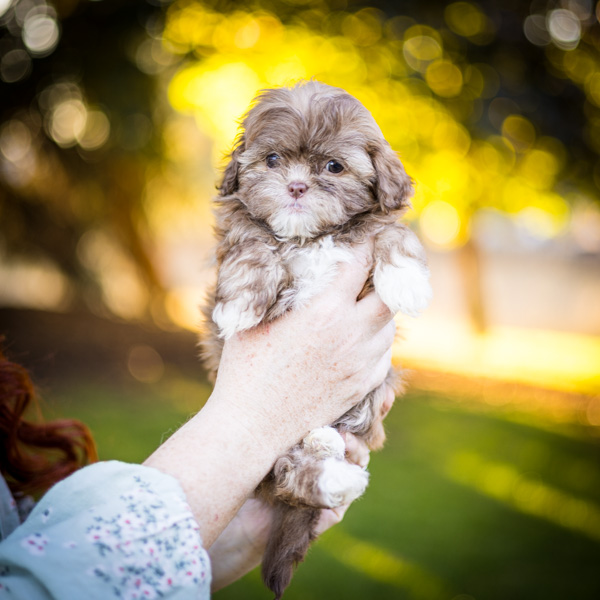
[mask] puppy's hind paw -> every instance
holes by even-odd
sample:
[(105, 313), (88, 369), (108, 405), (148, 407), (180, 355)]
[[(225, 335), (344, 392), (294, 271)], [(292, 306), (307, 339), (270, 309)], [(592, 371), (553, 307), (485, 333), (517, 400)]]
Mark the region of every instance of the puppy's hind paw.
[(303, 439), (303, 447), (306, 452), (318, 458), (336, 457), (343, 458), (345, 453), (345, 444), (344, 440), (337, 430), (330, 426), (325, 426), (313, 430)]
[(235, 333), (249, 329), (260, 323), (265, 314), (257, 314), (257, 313), (251, 302), (251, 294), (245, 293), (239, 297), (230, 301), (217, 303), (213, 311), (212, 316), (213, 320), (220, 331), (220, 337), (227, 339), (234, 335)]
[(332, 457), (326, 459), (323, 463), (322, 472), (318, 480), (318, 488), (320, 493), (323, 506), (330, 508), (334, 508), (350, 503), (363, 494), (368, 484), (369, 478), (368, 472), (356, 465), (351, 464), (344, 460)]

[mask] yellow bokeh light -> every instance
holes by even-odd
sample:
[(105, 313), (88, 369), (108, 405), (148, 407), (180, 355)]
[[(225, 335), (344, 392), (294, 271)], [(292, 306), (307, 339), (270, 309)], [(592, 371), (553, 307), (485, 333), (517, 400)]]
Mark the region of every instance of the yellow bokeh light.
[(438, 95), (444, 97), (450, 97), (457, 96), (462, 91), (463, 79), (462, 73), (458, 67), (448, 60), (437, 60), (428, 66), (426, 72), (425, 76), (428, 86)]
[(495, 174), (500, 171), (503, 160), (499, 150), (491, 143), (484, 141), (477, 140), (472, 142), (470, 151), (470, 155), (473, 165), (477, 170), (485, 172), (489, 174)]
[(486, 83), (483, 75), (480, 69), (475, 66), (470, 65), (465, 69), (464, 78), (464, 84), (471, 96), (471, 97), (476, 98), (480, 97), (484, 92)]
[(502, 125), (502, 134), (518, 151), (522, 151), (528, 149), (534, 144), (536, 136), (535, 129), (529, 120), (522, 116), (518, 115), (509, 115), (504, 121)]
[(284, 29), (281, 22), (273, 15), (266, 13), (265, 14), (256, 14), (256, 22), (259, 26), (260, 30), (260, 35), (255, 47), (255, 49), (264, 50), (268, 51), (277, 46), (283, 41)]
[(246, 49), (255, 46), (259, 39), (261, 32), (261, 28), (259, 22), (254, 19), (249, 19), (244, 25), (239, 28), (234, 37), (234, 43), (237, 48)]
[(177, 325), (187, 330), (197, 331), (201, 317), (198, 307), (201, 296), (201, 291), (193, 286), (180, 286), (169, 291), (166, 296), (165, 301), (165, 309), (170, 319)]
[(298, 80), (307, 78), (307, 72), (301, 60), (297, 57), (290, 57), (290, 59), (284, 62), (278, 62), (271, 67), (267, 69), (265, 74), (269, 85), (277, 86), (281, 86)]
[(487, 23), (487, 18), (476, 5), (468, 2), (456, 2), (446, 7), (444, 14), (445, 20), (452, 31), (464, 37), (473, 37), (485, 31)]
[(100, 110), (91, 110), (87, 112), (85, 128), (77, 137), (77, 141), (81, 147), (87, 150), (94, 150), (99, 148), (105, 144), (110, 134), (110, 123), (107, 116)]
[(178, 50), (182, 53), (198, 47), (209, 46), (212, 42), (213, 31), (226, 18), (222, 15), (207, 9), (197, 2), (187, 2), (183, 4), (173, 4), (169, 9), (163, 35), (164, 39), (169, 45), (170, 49)]
[(448, 247), (454, 244), (458, 239), (461, 227), (461, 220), (458, 211), (450, 204), (439, 199), (428, 204), (421, 213), (419, 221), (421, 230), (428, 240), (437, 246)]
[(359, 46), (369, 46), (375, 43), (381, 38), (382, 32), (381, 21), (373, 9), (364, 9), (355, 14), (350, 14), (345, 17), (342, 23), (342, 31), (345, 36)]
[(596, 72), (586, 80), (585, 89), (589, 99), (597, 106), (600, 106), (600, 72)]
[(248, 49), (254, 46), (258, 42), (261, 31), (260, 27), (252, 15), (244, 12), (235, 12), (227, 18), (218, 23), (215, 27), (212, 36), (212, 43), (217, 50), (224, 53), (234, 51), (237, 49)]
[(4, 124), (0, 131), (0, 152), (5, 158), (14, 163), (18, 163), (27, 156), (31, 149), (32, 145), (32, 137), (30, 129), (20, 120), (14, 119)]
[(546, 240), (557, 236), (566, 228), (567, 221), (562, 214), (535, 206), (527, 206), (520, 211), (517, 215), (518, 222), (533, 236), (541, 240)]
[(69, 147), (75, 145), (78, 139), (83, 135), (86, 125), (87, 111), (82, 101), (77, 99), (69, 99), (57, 105), (53, 110), (50, 126), (50, 133), (55, 142), (62, 147)]
[[(256, 92), (260, 87), (260, 79), (254, 70), (243, 62), (228, 62), (222, 59), (221, 64), (213, 64), (211, 61), (185, 68), (174, 76), (169, 87), (169, 99), (174, 107), (183, 112), (191, 112), (201, 119), (203, 124), (208, 127), (222, 144), (232, 143), (237, 131), (237, 122), (247, 109)], [(221, 152), (225, 149), (221, 145), (216, 152)]]
[(565, 70), (571, 79), (576, 82), (582, 84), (587, 82), (597, 70), (594, 58), (585, 50), (581, 48), (564, 53), (563, 62)]
[(551, 153), (544, 150), (537, 149), (533, 149), (525, 155), (520, 166), (520, 174), (534, 187), (538, 189), (549, 189), (554, 185), (556, 176), (559, 170), (560, 166), (558, 159)]
[(445, 119), (437, 124), (434, 129), (431, 141), (433, 147), (452, 152), (461, 157), (466, 155), (470, 147), (471, 139), (466, 129), (454, 121), (449, 119)]
[(430, 62), (440, 58), (442, 54), (442, 48), (440, 42), (430, 35), (414, 35), (406, 40), (403, 47), (403, 51), (404, 57), (408, 64), (415, 70), (420, 71), (424, 71)]

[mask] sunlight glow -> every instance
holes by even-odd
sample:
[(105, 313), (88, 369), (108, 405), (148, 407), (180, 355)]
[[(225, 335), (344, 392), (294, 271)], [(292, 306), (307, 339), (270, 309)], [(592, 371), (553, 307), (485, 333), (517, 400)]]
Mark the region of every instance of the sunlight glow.
[[(540, 145), (533, 124), (520, 114), (499, 113), (497, 126), (502, 128), (502, 135), (491, 135), (485, 140), (473, 140), (462, 122), (472, 109), (471, 104), (481, 96), (491, 98), (499, 86), (499, 74), (487, 64), (470, 65), (447, 45), (439, 30), (414, 22), (395, 36), (393, 32), (398, 19), (386, 21), (384, 13), (370, 8), (341, 14), (324, 27), (314, 27), (315, 18), (328, 16), (317, 9), (286, 24), (271, 12), (242, 9), (222, 14), (198, 1), (173, 3), (168, 10), (163, 42), (165, 50), (177, 53), (196, 52), (199, 58), (185, 63), (174, 74), (169, 85), (169, 101), (177, 111), (194, 116), (202, 129), (214, 136), (213, 163), (218, 166), (221, 156), (231, 149), (239, 121), (248, 108), (251, 100), (261, 88), (282, 85), (311, 77), (346, 90), (361, 100), (374, 116), (392, 147), (400, 152), (408, 170), (422, 187), (414, 206), (416, 215), (428, 204), (439, 199), (455, 207), (462, 225), (457, 239), (455, 214), (437, 245), (450, 248), (469, 239), (469, 206), (505, 207), (514, 214), (530, 205), (530, 189), (535, 189), (544, 210), (552, 211), (555, 206), (545, 200), (554, 187), (561, 167), (556, 144)], [(444, 17), (452, 30), (476, 43), (485, 43), (493, 33), (493, 25), (474, 2), (455, 2), (447, 7)], [(455, 110), (449, 110), (440, 98), (456, 98)], [(405, 77), (411, 70), (420, 72), (425, 80)], [(517, 175), (530, 184), (515, 188)], [(576, 72), (584, 68), (572, 61)]]
[(446, 202), (438, 200), (429, 203), (425, 208), (421, 214), (420, 223), (421, 230), (426, 237), (436, 245), (443, 247), (449, 247), (457, 240), (460, 230), (461, 222), (459, 213), (453, 206)]
[[(229, 62), (218, 59), (214, 61), (207, 61), (201, 65), (194, 65), (179, 72), (173, 79), (169, 87), (169, 97), (172, 104), (176, 109), (184, 112), (193, 111), (205, 127), (208, 126), (218, 140), (229, 140), (228, 145), (232, 144), (238, 129), (238, 121), (247, 109), (260, 84), (259, 78), (252, 68), (242, 62)], [(233, 95), (231, 89), (237, 90)]]
[(118, 316), (125, 319), (137, 318), (142, 315), (148, 300), (148, 291), (140, 279), (135, 264), (130, 257), (126, 254), (117, 241), (100, 230), (89, 230), (80, 239), (77, 246), (77, 255), (84, 266), (95, 274), (101, 285), (103, 297), (108, 307)]
[(197, 331), (201, 316), (199, 309), (200, 300), (203, 295), (200, 289), (190, 286), (182, 286), (171, 290), (167, 294), (165, 301), (165, 308), (168, 315), (174, 323), (182, 327), (193, 331)]
[(0, 302), (5, 305), (32, 307), (44, 310), (61, 310), (68, 303), (70, 290), (69, 282), (62, 272), (53, 264), (46, 261), (35, 262), (24, 260), (7, 260), (0, 251)]
[(569, 392), (596, 394), (600, 392), (600, 338), (580, 334), (500, 326), (491, 326), (486, 334), (480, 335), (473, 333), (468, 324), (460, 321), (428, 318), (420, 320), (400, 320), (399, 328), (404, 331), (404, 339), (396, 346), (395, 355), (404, 366), (492, 379), (517, 382)]
[(449, 597), (446, 584), (432, 573), (395, 555), (388, 550), (370, 542), (358, 539), (343, 531), (339, 526), (328, 531), (319, 539), (318, 547), (327, 551), (331, 556), (351, 569), (356, 570), (379, 582), (408, 590), (412, 598), (426, 600), (441, 600)]
[(546, 520), (596, 540), (600, 540), (600, 507), (590, 501), (584, 500), (552, 487), (541, 481), (524, 476), (511, 465), (487, 460), (473, 452), (461, 452), (450, 457), (445, 466), (445, 474), (453, 480), (508, 505), (515, 510)]

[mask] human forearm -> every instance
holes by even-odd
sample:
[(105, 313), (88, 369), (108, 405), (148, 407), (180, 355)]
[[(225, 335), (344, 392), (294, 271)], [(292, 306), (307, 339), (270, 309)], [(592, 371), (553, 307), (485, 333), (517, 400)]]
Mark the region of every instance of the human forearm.
[(269, 470), (279, 454), (287, 448), (286, 442), (277, 438), (276, 431), (267, 439), (261, 439), (243, 422), (245, 415), (235, 409), (235, 403), (224, 410), (225, 405), (219, 395), (221, 390), (217, 388), (203, 409), (182, 427), (145, 461), (146, 465), (156, 468), (177, 478), (184, 489), (190, 506), (197, 520), (205, 547), (209, 548)]

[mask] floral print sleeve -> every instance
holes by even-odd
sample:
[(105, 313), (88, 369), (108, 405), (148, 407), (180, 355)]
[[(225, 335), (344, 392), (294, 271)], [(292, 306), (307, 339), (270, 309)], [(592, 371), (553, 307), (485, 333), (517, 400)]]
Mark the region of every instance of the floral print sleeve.
[(36, 600), (107, 599), (114, 598), (135, 600), (161, 598), (172, 600), (207, 600), (210, 596), (210, 565), (208, 555), (202, 544), (198, 528), (179, 483), (174, 479), (152, 468), (113, 461), (90, 465), (55, 486), (43, 497), (24, 523), (0, 544), (0, 598)]

